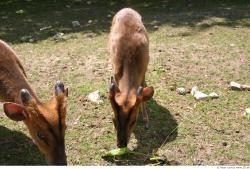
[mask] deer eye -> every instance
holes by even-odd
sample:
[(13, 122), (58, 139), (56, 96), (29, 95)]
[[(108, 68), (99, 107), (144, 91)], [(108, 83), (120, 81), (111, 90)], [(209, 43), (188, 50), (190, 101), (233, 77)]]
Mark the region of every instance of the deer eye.
[(46, 137), (42, 131), (38, 131), (37, 133), (37, 137), (41, 140), (47, 145), (48, 145), (48, 139), (47, 141)]

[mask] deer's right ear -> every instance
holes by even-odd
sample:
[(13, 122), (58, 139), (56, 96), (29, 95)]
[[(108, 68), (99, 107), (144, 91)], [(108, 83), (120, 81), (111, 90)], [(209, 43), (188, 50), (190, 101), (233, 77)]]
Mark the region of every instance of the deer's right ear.
[(3, 104), (3, 108), (6, 115), (6, 116), (15, 121), (20, 121), (25, 120), (25, 119), (27, 116), (24, 110), (24, 107), (22, 105), (14, 103), (7, 102)]
[(119, 93), (120, 91), (115, 81), (113, 76), (111, 76), (111, 85), (109, 89), (109, 97), (110, 99), (114, 97), (118, 91)]

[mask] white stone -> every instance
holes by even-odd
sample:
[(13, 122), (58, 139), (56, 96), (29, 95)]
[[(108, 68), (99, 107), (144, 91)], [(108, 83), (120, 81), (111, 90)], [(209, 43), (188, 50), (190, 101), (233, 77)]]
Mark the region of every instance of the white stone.
[(250, 108), (246, 108), (245, 111), (244, 115), (250, 116)]
[(196, 91), (194, 95), (195, 99), (198, 100), (203, 100), (208, 98), (208, 95), (202, 92), (198, 91)]
[(32, 40), (32, 36), (24, 36), (19, 39), (23, 42), (29, 42), (30, 40), (31, 38)]
[(79, 21), (72, 21), (72, 26), (75, 27), (79, 27), (81, 25)]
[(60, 32), (58, 33), (56, 33), (53, 37), (54, 40), (57, 41), (64, 40), (64, 33)]
[(48, 26), (40, 28), (40, 31), (42, 31), (52, 28), (52, 26)]
[(93, 92), (88, 95), (87, 98), (91, 101), (95, 103), (99, 104), (103, 102), (100, 98), (100, 96), (99, 92), (100, 94), (99, 90), (97, 90)]
[(213, 92), (209, 94), (209, 97), (214, 98), (219, 98), (219, 95), (217, 93)]
[(237, 83), (233, 81), (231, 83), (230, 81), (229, 88), (231, 88), (233, 90), (240, 90), (241, 88), (241, 84)]
[(191, 92), (190, 91), (191, 95), (195, 96), (194, 95), (197, 90), (198, 92), (198, 87), (197, 86), (193, 86), (195, 87), (192, 87)]
[(93, 3), (90, 1), (85, 2), (89, 5)]
[(187, 94), (186, 93), (186, 92), (185, 88), (181, 87), (176, 89), (178, 94), (183, 95)]

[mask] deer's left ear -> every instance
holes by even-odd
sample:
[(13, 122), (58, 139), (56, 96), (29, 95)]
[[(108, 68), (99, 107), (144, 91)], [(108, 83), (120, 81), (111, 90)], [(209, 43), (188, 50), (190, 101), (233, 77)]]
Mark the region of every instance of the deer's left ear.
[(143, 101), (145, 101), (149, 100), (153, 97), (154, 93), (154, 88), (152, 87), (145, 87), (143, 90)]
[(68, 97), (68, 88), (66, 88), (65, 90), (64, 85), (61, 81), (57, 81), (55, 85), (55, 95), (58, 96), (63, 95), (67, 97)]
[(142, 88), (144, 87), (140, 86), (137, 91), (137, 98), (141, 99), (141, 101), (147, 101), (151, 99), (153, 97), (154, 93), (154, 88), (152, 87), (148, 87)]
[(26, 115), (27, 115), (25, 111), (24, 112), (24, 107), (21, 105), (14, 103), (7, 102), (3, 104), (3, 108), (6, 115), (8, 117), (12, 120), (17, 121), (22, 121), (26, 119)]

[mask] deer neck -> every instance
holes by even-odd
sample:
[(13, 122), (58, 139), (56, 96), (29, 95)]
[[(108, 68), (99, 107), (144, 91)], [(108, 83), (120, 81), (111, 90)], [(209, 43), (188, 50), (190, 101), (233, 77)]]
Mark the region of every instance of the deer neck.
[(136, 89), (140, 86), (140, 82), (138, 82), (138, 78), (135, 77), (135, 76), (128, 74), (124, 73), (123, 77), (119, 80), (119, 84), (118, 85), (120, 90), (123, 96), (124, 95), (128, 95), (126, 96), (135, 95), (136, 93)]
[(35, 100), (39, 102), (39, 101), (36, 94), (33, 90), (29, 84), (26, 79), (19, 79), (16, 81), (12, 81), (8, 79), (4, 80), (1, 80), (0, 78), (0, 83), (3, 83), (1, 84), (0, 85), (1, 86), (0, 93), (0, 97), (2, 101), (7, 102), (14, 102), (20, 104), (22, 103), (20, 96), (20, 90), (23, 89), (27, 89), (33, 97)]

